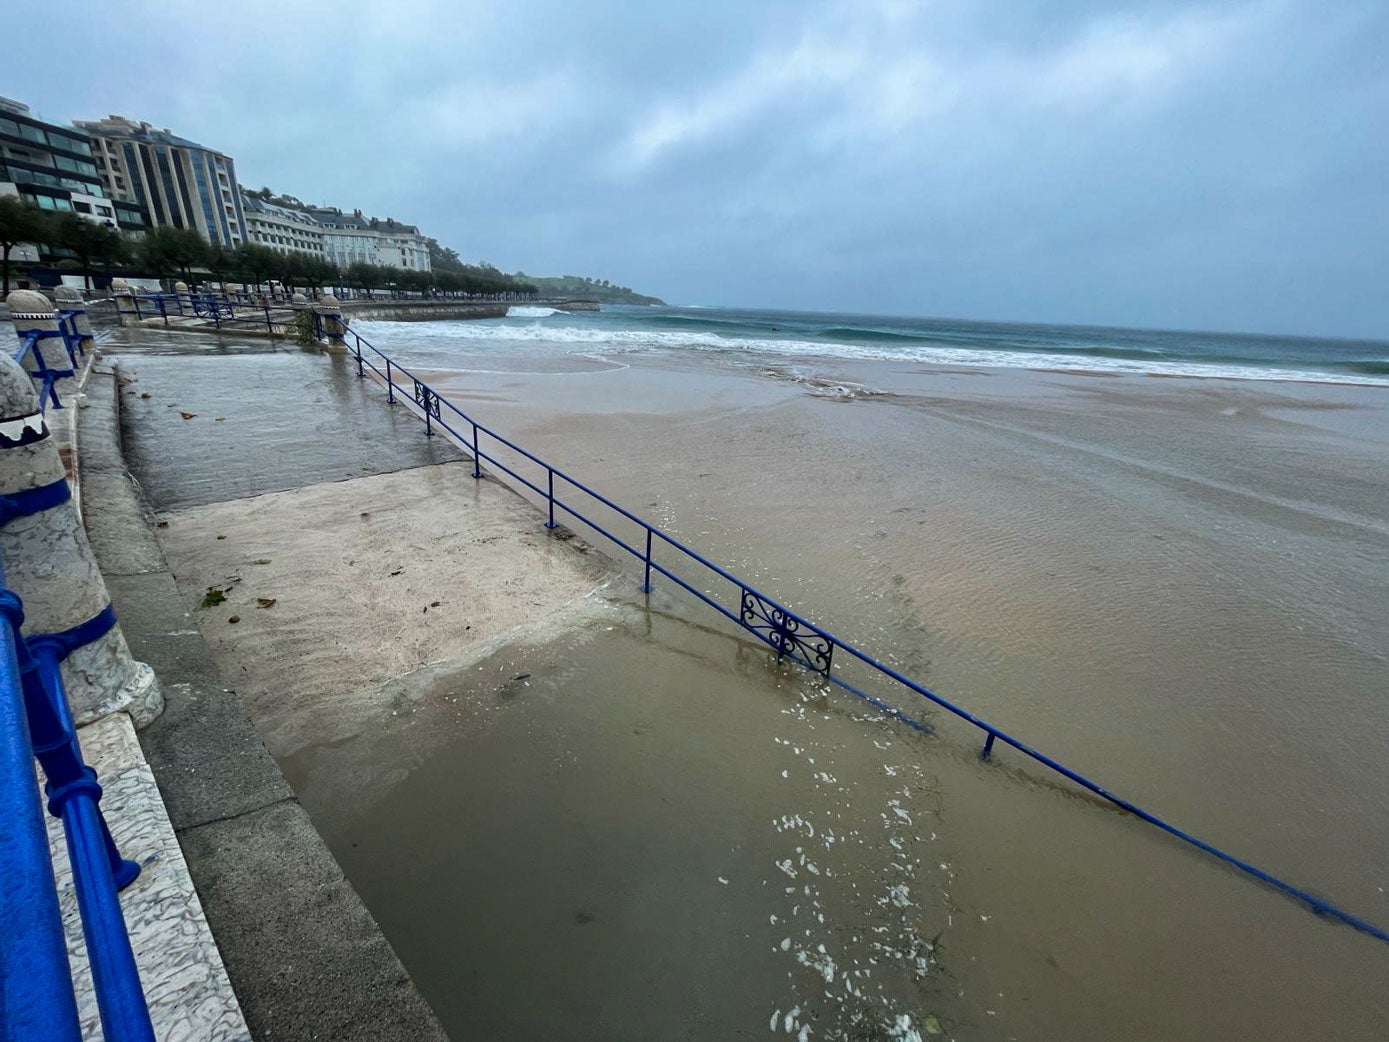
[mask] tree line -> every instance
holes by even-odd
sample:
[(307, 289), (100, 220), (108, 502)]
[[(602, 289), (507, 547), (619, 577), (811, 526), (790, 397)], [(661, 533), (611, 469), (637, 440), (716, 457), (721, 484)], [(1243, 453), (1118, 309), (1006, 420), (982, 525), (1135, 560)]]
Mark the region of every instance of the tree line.
[(74, 213), (48, 211), (18, 197), (0, 196), (0, 247), (4, 293), (10, 290), (12, 249), (20, 243), (38, 243), (61, 266), (81, 270), (89, 288), (92, 271), (160, 278), (176, 278), (193, 285), (204, 272), (216, 281), (257, 285), (274, 280), (292, 291), (344, 286), (361, 291), (386, 290), (480, 296), (536, 294), (536, 285), (486, 265), (465, 265), (448, 249), (445, 269), (420, 271), (363, 263), (340, 267), (325, 258), (248, 243), (232, 249), (207, 242), (197, 231), (164, 226), (135, 235), (86, 219)]

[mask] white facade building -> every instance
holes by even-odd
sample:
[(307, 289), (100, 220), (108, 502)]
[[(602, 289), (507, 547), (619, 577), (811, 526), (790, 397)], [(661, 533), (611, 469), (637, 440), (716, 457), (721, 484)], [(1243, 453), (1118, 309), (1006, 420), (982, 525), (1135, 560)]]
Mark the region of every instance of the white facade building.
[(322, 259), (328, 258), (325, 248), (325, 229), (313, 216), (303, 211), (268, 202), (256, 196), (242, 193), (242, 207), (245, 218), (247, 241), (285, 253), (298, 252)]
[(416, 226), (402, 224), (392, 219), (365, 218), (359, 210), (347, 214), (337, 208), (315, 208), (308, 212), (323, 227), (325, 257), (343, 269), (356, 262), (409, 270), (430, 271), (431, 267), (427, 241)]

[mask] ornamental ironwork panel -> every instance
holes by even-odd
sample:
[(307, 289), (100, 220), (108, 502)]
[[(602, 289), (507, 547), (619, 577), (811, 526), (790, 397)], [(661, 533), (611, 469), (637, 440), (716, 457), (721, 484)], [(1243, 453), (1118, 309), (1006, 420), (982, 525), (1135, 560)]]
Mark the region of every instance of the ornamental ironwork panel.
[(834, 642), (824, 634), (802, 622), (778, 606), (763, 599), (745, 587), (742, 591), (740, 622), (748, 630), (774, 648), (779, 655), (787, 655), (798, 660), (808, 668), (826, 676), (830, 675)]
[(437, 419), (441, 419), (439, 396), (430, 388), (417, 379), (414, 379), (414, 399), (426, 413)]

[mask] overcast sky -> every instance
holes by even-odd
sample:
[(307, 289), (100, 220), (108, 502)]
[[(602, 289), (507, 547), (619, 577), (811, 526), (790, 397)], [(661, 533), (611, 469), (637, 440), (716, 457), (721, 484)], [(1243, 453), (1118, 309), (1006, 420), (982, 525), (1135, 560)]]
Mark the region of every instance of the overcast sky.
[(234, 156), (242, 184), (412, 222), (472, 259), (537, 274), (577, 273), (607, 278), (679, 302), (981, 318), (1389, 337), (1389, 5), (1382, 0), (1185, 3), (857, 0), (845, 3), (471, 2), (452, 0), (71, 3), (7, 5), (5, 31), (66, 60), (0, 66), (0, 90), (56, 122), (119, 113), (161, 125)]

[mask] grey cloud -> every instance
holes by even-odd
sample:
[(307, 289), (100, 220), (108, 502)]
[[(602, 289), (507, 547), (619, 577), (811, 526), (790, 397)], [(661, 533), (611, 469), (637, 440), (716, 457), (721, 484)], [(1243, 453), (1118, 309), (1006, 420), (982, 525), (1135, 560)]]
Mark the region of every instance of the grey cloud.
[[(398, 0), (389, 4), (252, 3), (234, 20), (201, 4), (105, 4), (64, 25), (67, 46), (98, 50), (103, 59), (13, 77), (0, 89), (61, 120), (118, 112), (151, 120), (234, 154), (243, 180), (419, 223), (466, 255), (530, 272), (589, 272), (682, 301), (1000, 318), (1384, 336), (1389, 330), (1389, 295), (1381, 290), (1389, 245), (1386, 42), (1389, 19), (1381, 3), (983, 3), (553, 4), (490, 5)], [(49, 31), (38, 9), (10, 16), (22, 32)]]

